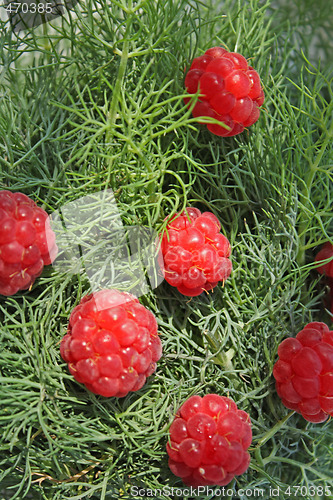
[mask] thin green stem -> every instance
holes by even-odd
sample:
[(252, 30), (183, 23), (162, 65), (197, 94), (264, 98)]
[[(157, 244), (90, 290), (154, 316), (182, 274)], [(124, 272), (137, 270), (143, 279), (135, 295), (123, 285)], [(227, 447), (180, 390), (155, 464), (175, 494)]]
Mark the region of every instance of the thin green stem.
[[(106, 145), (110, 144), (114, 133), (114, 126), (118, 117), (119, 104), (121, 100), (121, 92), (129, 58), (133, 57), (134, 53), (129, 53), (130, 44), (129, 37), (132, 25), (132, 15), (133, 17), (132, 1), (126, 12), (128, 16), (126, 26), (126, 30), (124, 36), (124, 40), (122, 50), (117, 49), (113, 50), (115, 54), (120, 55), (120, 62), (117, 77), (114, 88), (109, 110), (107, 117), (107, 130), (105, 135)], [(133, 151), (135, 151), (143, 162), (148, 171), (154, 173), (149, 163), (144, 156), (141, 150), (137, 148), (133, 143), (132, 145)], [(151, 196), (155, 191), (153, 183), (149, 183), (147, 187), (148, 192)], [(109, 174), (112, 170), (113, 162), (113, 156), (108, 159), (108, 168)], [(131, 142), (130, 137), (127, 141)]]
[(121, 57), (116, 81), (111, 102), (109, 112), (107, 118), (108, 125), (108, 129), (106, 133), (106, 143), (108, 144), (111, 140), (113, 127), (116, 121), (119, 104), (121, 93), (121, 89), (125, 74), (128, 60), (129, 41), (125, 33), (124, 40), (123, 49), (121, 52)]
[(260, 448), (262, 446), (269, 440), (278, 432), (279, 432), (286, 422), (286, 421), (296, 412), (292, 411), (288, 414), (282, 419), (275, 424), (258, 442), (256, 446), (256, 448)]
[(114, 88), (111, 102), (107, 118), (108, 128), (105, 139), (107, 144), (111, 141), (113, 128), (115, 124), (117, 118), (117, 114), (121, 97), (121, 90), (125, 75), (126, 71), (129, 54), (129, 49), (130, 45), (129, 40), (129, 34), (131, 30), (132, 16), (132, 1), (129, 1), (129, 5), (127, 10), (123, 9), (127, 14), (126, 28), (123, 39), (123, 46), (121, 52), (119, 49), (115, 49), (114, 53), (120, 55), (120, 62), (117, 77)]

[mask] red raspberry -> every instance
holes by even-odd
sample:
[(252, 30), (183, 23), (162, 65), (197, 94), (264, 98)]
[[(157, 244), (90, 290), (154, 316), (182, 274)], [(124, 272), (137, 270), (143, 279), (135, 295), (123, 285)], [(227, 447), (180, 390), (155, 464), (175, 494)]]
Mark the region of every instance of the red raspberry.
[(301, 414), (308, 421), (317, 423), (325, 421), (329, 415), (333, 416), (333, 333), (324, 322), (312, 322), (296, 335), (296, 338), (289, 338), (282, 341), (278, 349), (279, 360), (274, 365), (273, 372), (276, 382), (276, 389), (284, 404), (287, 408), (292, 409)]
[[(330, 258), (333, 257), (333, 246), (330, 242), (326, 242), (316, 256), (315, 259), (316, 262), (322, 261)], [(325, 264), (321, 265), (316, 268), (319, 273), (324, 274), (331, 278), (333, 278), (333, 258), (332, 260)]]
[(170, 221), (162, 238), (161, 249), (164, 260), (164, 272), (166, 281), (171, 285), (176, 287), (181, 294), (188, 296), (196, 296), (215, 287), (219, 281), (225, 281), (230, 275), (232, 268), (232, 264), (229, 258), (231, 251), (230, 243), (226, 237), (220, 233), (221, 225), (214, 213), (206, 212), (202, 213), (197, 208), (189, 207)]
[(137, 391), (145, 384), (146, 380), (156, 369), (156, 362), (160, 359), (162, 352), (161, 342), (157, 333), (157, 323), (154, 314), (140, 304), (137, 298), (130, 294), (112, 289), (105, 289), (83, 297), (79, 305), (74, 308), (70, 316), (68, 332), (62, 339), (60, 348), (61, 356), (68, 364), (69, 370), (77, 381), (84, 384), (91, 392), (107, 397), (124, 397), (131, 391)]
[(237, 405), (231, 399), (214, 394), (208, 394), (202, 398), (196, 395), (191, 397), (182, 405), (170, 427), (170, 440), (167, 445), (167, 452), (169, 456), (169, 467), (175, 475), (181, 477), (185, 484), (192, 486), (218, 485), (222, 486), (227, 484), (237, 475), (243, 474), (248, 468), (250, 461), (250, 456), (247, 450), (252, 442), (252, 434), (250, 417), (246, 412), (237, 409)]
[(49, 265), (56, 257), (58, 250), (55, 241), (55, 234), (51, 229), (48, 215), (43, 209), (38, 207), (35, 202), (22, 193), (14, 193), (3, 190), (0, 194), (0, 294), (7, 296), (13, 295), (20, 290), (30, 289), (36, 278), (42, 273), (44, 265)]
[[(260, 113), (259, 107), (264, 103), (264, 94), (258, 73), (248, 64), (246, 59), (241, 54), (234, 52), (229, 52), (219, 46), (207, 50), (204, 55), (194, 59), (185, 78), (185, 86), (188, 93), (194, 94), (199, 90), (201, 96), (191, 112), (195, 118), (204, 117), (212, 117), (228, 125), (228, 129), (216, 124), (207, 124), (207, 128), (215, 135), (230, 137), (243, 132), (244, 128), (252, 125), (258, 120)], [(189, 106), (191, 101), (187, 97), (184, 102)]]

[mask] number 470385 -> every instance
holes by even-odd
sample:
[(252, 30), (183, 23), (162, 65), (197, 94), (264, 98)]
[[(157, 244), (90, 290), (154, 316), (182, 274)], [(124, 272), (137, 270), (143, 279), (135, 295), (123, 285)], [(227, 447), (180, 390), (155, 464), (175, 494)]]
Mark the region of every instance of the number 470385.
[(51, 2), (45, 3), (28, 3), (14, 2), (10, 2), (6, 7), (6, 11), (9, 13), (20, 13), (18, 12), (27, 13), (37, 13), (41, 14), (46, 13), (51, 14), (53, 11), (53, 6)]
[(299, 497), (299, 496), (304, 497), (308, 496), (313, 497), (317, 495), (322, 496), (322, 495), (329, 496), (331, 495), (331, 489), (328, 487), (318, 486), (312, 485), (310, 486), (295, 486), (291, 487), (289, 486), (285, 491), (285, 495)]

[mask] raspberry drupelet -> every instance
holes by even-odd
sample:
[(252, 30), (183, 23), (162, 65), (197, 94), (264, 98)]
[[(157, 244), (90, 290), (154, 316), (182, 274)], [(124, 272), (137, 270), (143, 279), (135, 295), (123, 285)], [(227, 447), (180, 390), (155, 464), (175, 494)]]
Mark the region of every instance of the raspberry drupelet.
[(317, 322), (308, 323), (294, 338), (284, 339), (279, 346), (278, 353), (279, 358), (273, 369), (277, 392), (285, 406), (299, 413), (307, 420), (314, 423), (324, 422), (329, 415), (333, 416), (333, 333), (325, 323)]
[(188, 296), (198, 296), (204, 291), (208, 291), (214, 288), (220, 281), (224, 282), (230, 275), (232, 268), (232, 264), (230, 259), (231, 247), (227, 238), (220, 232), (221, 224), (215, 215), (210, 212), (203, 212), (193, 207), (189, 207), (170, 221), (162, 238), (161, 249), (164, 261), (164, 275), (167, 282), (172, 286), (176, 287), (181, 294)]
[(330, 291), (326, 301), (325, 305), (331, 312), (333, 315), (333, 258), (332, 260), (333, 254), (333, 246), (330, 242), (326, 242), (321, 248), (317, 254), (315, 258), (315, 262), (319, 262), (324, 261), (331, 258), (331, 260), (324, 264), (319, 264), (316, 268), (318, 272), (326, 277), (326, 281)]
[(167, 452), (169, 456), (169, 467), (174, 474), (182, 479), (186, 485), (193, 486), (217, 485), (222, 486), (226, 485), (237, 475), (243, 474), (248, 468), (250, 461), (248, 450), (252, 440), (252, 434), (250, 417), (246, 412), (238, 409), (234, 401), (227, 397), (223, 397), (216, 394), (209, 394), (202, 397), (196, 395), (191, 397), (182, 405), (169, 429), (170, 439), (167, 445)]
[(0, 295), (12, 296), (19, 291), (29, 289), (33, 284), (37, 277), (42, 273), (44, 266), (52, 263), (58, 252), (55, 235), (51, 228), (48, 214), (27, 196), (22, 193), (3, 190), (0, 193)]
[[(217, 124), (207, 124), (207, 128), (215, 135), (229, 137), (242, 133), (245, 127), (249, 127), (259, 119), (260, 109), (264, 101), (264, 92), (262, 88), (259, 75), (241, 54), (234, 52), (229, 52), (221, 47), (214, 47), (207, 50), (205, 54), (194, 59), (185, 78), (185, 86), (189, 94), (194, 94), (199, 91), (199, 98), (192, 111), (193, 116), (200, 122), (200, 117), (211, 117), (228, 125), (229, 129)], [(190, 98), (185, 98), (185, 103), (190, 106)]]
[(105, 289), (83, 297), (80, 303), (73, 310), (70, 316), (68, 332), (63, 338), (60, 347), (61, 356), (68, 364), (69, 370), (77, 381), (84, 384), (88, 390), (106, 397), (124, 397), (130, 392), (138, 391), (145, 383), (147, 379), (156, 369), (156, 363), (162, 355), (162, 346), (157, 331), (157, 322), (153, 313), (140, 304), (139, 300), (131, 294), (113, 289)]
[[(315, 257), (315, 261), (318, 262), (323, 261), (332, 257), (333, 257), (333, 246), (330, 242), (326, 242), (322, 247)], [(333, 259), (325, 264), (318, 265), (316, 269), (320, 274), (324, 274), (330, 278), (333, 278)]]

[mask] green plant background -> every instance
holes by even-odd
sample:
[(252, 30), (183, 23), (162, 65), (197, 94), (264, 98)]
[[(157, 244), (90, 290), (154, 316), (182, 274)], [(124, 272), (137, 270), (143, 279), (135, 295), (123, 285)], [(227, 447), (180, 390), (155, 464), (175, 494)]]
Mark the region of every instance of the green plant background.
[[(49, 25), (13, 34), (8, 22), (1, 22), (0, 55), (0, 148), (1, 188), (25, 192), (50, 213), (78, 197), (112, 187), (125, 225), (142, 225), (162, 231), (164, 217), (191, 205), (216, 213), (232, 246), (233, 273), (226, 283), (207, 295), (189, 300), (164, 283), (139, 300), (156, 314), (164, 352), (157, 371), (140, 391), (119, 400), (94, 396), (73, 380), (59, 354), (59, 343), (66, 330), (69, 314), (89, 288), (84, 276), (67, 274), (49, 266), (30, 291), (1, 299), (0, 414), (0, 498), (59, 500), (131, 498), (131, 485), (147, 488), (182, 487), (182, 482), (169, 471), (165, 448), (169, 426), (180, 404), (191, 395), (214, 392), (232, 397), (240, 408), (250, 413), (253, 425), (252, 461), (248, 471), (230, 484), (236, 500), (249, 498), (236, 492), (241, 488), (263, 488), (268, 499), (270, 487), (281, 487), (280, 498), (333, 498), (333, 429), (330, 421), (315, 426), (285, 409), (276, 395), (272, 373), (280, 340), (295, 335), (309, 320), (323, 321), (332, 326), (332, 316), (326, 308), (327, 283), (314, 269), (313, 258), (322, 243), (332, 239), (332, 110), (332, 8), (327, 0), (258, 1), (188, 2), (181, 0), (87, 0)], [(266, 98), (258, 123), (235, 138), (224, 139), (211, 135), (204, 126), (198, 125), (184, 106), (184, 71), (192, 59), (216, 44), (241, 52), (260, 73)], [(284, 494), (287, 486), (315, 487), (307, 493)], [(321, 494), (320, 487), (332, 489), (330, 495)], [(154, 498), (170, 498), (157, 492)]]

